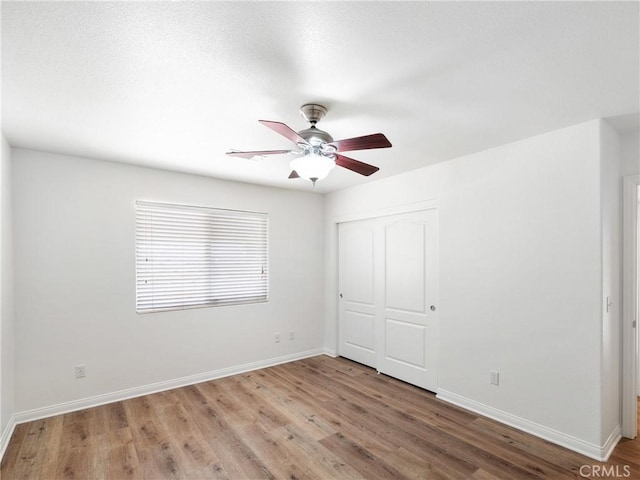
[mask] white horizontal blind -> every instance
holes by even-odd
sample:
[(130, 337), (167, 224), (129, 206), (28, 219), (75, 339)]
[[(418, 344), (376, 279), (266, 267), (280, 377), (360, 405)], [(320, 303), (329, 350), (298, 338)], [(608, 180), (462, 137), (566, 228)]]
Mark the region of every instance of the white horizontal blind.
[(224, 305), (266, 302), (268, 297), (268, 252), (268, 214), (148, 202), (136, 201), (136, 310), (140, 313)]

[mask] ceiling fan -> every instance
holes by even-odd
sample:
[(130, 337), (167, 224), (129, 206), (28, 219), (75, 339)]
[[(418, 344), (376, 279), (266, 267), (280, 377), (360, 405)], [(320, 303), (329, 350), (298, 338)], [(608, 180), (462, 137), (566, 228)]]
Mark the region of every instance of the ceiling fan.
[(314, 186), (318, 180), (324, 179), (336, 165), (343, 167), (365, 176), (375, 173), (379, 168), (342, 155), (338, 152), (370, 149), (387, 148), (392, 146), (388, 139), (381, 133), (374, 134), (334, 141), (330, 134), (317, 128), (316, 124), (327, 114), (327, 108), (318, 104), (306, 104), (299, 108), (301, 115), (311, 124), (310, 128), (297, 132), (281, 122), (263, 120), (259, 120), (260, 123), (286, 138), (295, 144), (297, 148), (292, 150), (228, 151), (227, 155), (251, 159), (267, 155), (290, 154), (297, 156), (290, 163), (292, 171), (288, 178), (303, 178), (312, 182)]

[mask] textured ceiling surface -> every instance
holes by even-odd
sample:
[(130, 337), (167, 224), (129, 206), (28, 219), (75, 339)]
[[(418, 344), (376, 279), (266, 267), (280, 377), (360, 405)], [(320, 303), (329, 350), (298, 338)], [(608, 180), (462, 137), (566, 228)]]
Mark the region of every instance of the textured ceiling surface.
[(288, 180), (290, 156), (273, 156), (259, 161), (225, 156), (230, 148), (245, 150), (290, 148), (288, 141), (257, 123), (257, 119), (280, 120), (298, 131), (308, 126), (297, 111), (303, 103), (322, 102), (330, 111), (318, 126), (339, 139), (383, 131), (392, 143), (393, 148), (348, 153), (351, 157), (379, 166), (381, 170), (368, 179), (339, 167), (317, 185), (317, 192), (327, 192), (425, 166), (599, 117), (612, 118), (619, 128), (637, 128), (639, 93), (639, 4), (635, 2), (110, 2), (2, 2), (2, 129), (10, 145), (163, 168), (279, 187), (312, 190), (311, 184), (300, 179)]

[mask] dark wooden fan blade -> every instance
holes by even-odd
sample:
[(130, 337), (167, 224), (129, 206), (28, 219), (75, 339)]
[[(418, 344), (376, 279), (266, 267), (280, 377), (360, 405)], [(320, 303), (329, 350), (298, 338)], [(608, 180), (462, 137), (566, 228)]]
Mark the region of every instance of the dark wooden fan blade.
[(336, 154), (335, 164), (348, 169), (365, 176), (368, 176), (378, 171), (379, 169), (378, 167), (361, 162), (339, 154)]
[(264, 120), (259, 120), (259, 123), (269, 128), (283, 136), (291, 141), (296, 144), (300, 143), (307, 144), (309, 143), (296, 132), (285, 124), (280, 122)]
[(285, 154), (290, 153), (290, 150), (277, 150), (255, 151), (237, 151), (231, 150), (233, 151), (226, 152), (227, 155), (232, 156), (245, 158), (252, 159), (256, 156), (270, 155)]
[(294, 170), (292, 170), (288, 178), (291, 179), (300, 178), (296, 171)]
[(338, 152), (369, 149), (386, 148), (393, 146), (386, 137), (381, 133), (377, 133), (369, 135), (334, 141), (328, 144), (335, 146)]

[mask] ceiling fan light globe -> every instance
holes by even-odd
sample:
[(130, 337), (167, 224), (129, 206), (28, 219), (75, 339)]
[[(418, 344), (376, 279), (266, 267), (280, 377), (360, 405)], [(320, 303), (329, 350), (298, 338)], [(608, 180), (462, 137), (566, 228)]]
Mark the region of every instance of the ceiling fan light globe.
[(321, 155), (311, 154), (296, 158), (290, 162), (290, 166), (300, 177), (313, 182), (315, 185), (315, 181), (324, 179), (335, 166), (335, 161), (333, 158)]

